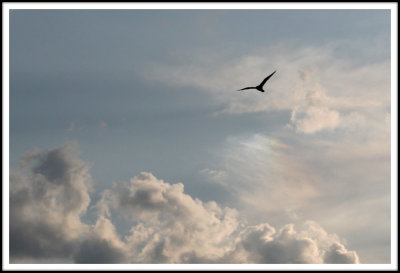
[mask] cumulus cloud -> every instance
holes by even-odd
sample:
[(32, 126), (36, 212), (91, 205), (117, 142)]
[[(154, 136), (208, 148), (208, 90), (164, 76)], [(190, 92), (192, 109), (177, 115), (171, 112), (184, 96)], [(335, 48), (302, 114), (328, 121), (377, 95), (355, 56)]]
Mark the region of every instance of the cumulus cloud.
[(88, 164), (79, 159), (76, 144), (69, 143), (61, 147), (47, 152), (33, 151), (26, 155), (18, 168), (11, 173), (10, 182), (10, 258), (12, 262), (37, 261), (50, 261), (56, 259), (62, 259), (77, 263), (359, 263), (358, 257), (355, 252), (347, 250), (338, 237), (327, 233), (324, 229), (313, 222), (298, 232), (292, 224), (286, 225), (278, 230), (266, 223), (255, 225), (248, 225), (245, 219), (241, 218), (237, 210), (227, 207), (223, 207), (213, 201), (203, 202), (186, 194), (182, 183), (171, 184), (155, 177), (153, 174), (144, 172), (131, 179), (129, 183), (117, 183), (111, 188), (104, 191), (101, 198), (95, 206), (97, 210), (97, 218), (93, 224), (84, 223), (82, 219), (89, 206), (90, 200)]
[[(261, 224), (256, 226), (252, 226), (245, 229), (240, 236), (240, 241), (232, 255), (234, 256), (239, 254), (239, 256), (256, 263), (278, 264), (285, 263), (295, 263), (299, 264), (306, 263), (359, 263), (358, 255), (352, 251), (340, 251), (345, 248), (340, 242), (331, 240), (328, 235), (325, 237), (319, 237), (308, 228), (299, 232), (294, 229), (294, 225), (290, 224), (284, 226), (277, 232), (274, 228), (267, 224)], [(317, 232), (324, 232), (324, 230), (313, 222), (309, 222)]]
[(322, 263), (328, 262), (358, 263), (357, 253), (345, 250), (333, 252), (337, 257), (333, 260), (326, 260), (325, 256), (331, 258), (334, 245), (345, 249), (339, 239), (331, 236), (316, 224), (300, 233), (296, 232), (293, 225), (287, 225), (277, 232), (268, 224), (262, 224), (255, 226), (248, 226), (244, 220), (240, 218), (237, 211), (226, 207), (222, 207), (213, 201), (205, 203), (184, 193), (182, 183), (170, 184), (156, 178), (150, 173), (140, 173), (142, 174), (132, 179), (129, 184), (116, 184), (113, 189), (106, 192), (101, 202), (108, 208), (107, 215), (122, 212), (134, 225), (130, 228), (130, 233), (126, 238), (126, 247), (130, 250), (132, 262), (147, 263)]

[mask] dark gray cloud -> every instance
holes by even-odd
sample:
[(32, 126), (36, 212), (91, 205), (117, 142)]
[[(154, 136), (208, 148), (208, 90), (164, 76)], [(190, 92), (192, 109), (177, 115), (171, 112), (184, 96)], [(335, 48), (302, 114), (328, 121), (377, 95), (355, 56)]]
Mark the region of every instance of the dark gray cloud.
[[(19, 169), (11, 171), (10, 204), (10, 260), (16, 262), (36, 260), (41, 261), (61, 259), (76, 263), (266, 263), (359, 263), (358, 256), (354, 251), (348, 251), (338, 238), (325, 232), (323, 228), (312, 222), (298, 231), (291, 223), (278, 230), (266, 223), (250, 227), (236, 210), (228, 207), (222, 207), (213, 201), (203, 202), (186, 194), (182, 183), (171, 184), (156, 178), (152, 173), (144, 172), (131, 179), (129, 183), (117, 183), (110, 189), (105, 190), (97, 204), (97, 217), (94, 224), (84, 224), (80, 218), (85, 214), (90, 202), (88, 186), (90, 179), (88, 164), (79, 159), (79, 152), (76, 143), (68, 143), (62, 147), (46, 152), (31, 152), (24, 157)], [(127, 227), (124, 232), (120, 225)]]
[(79, 152), (75, 143), (69, 143), (61, 147), (44, 153), (30, 153), (23, 158), (20, 169), (10, 171), (10, 258), (33, 257), (37, 258), (70, 257), (79, 241), (79, 236), (87, 227), (81, 222), (80, 217), (89, 205), (90, 199), (87, 185), (91, 181), (88, 172), (88, 164), (80, 160), (77, 156)]
[(82, 242), (79, 247), (78, 251), (74, 255), (74, 259), (75, 263), (96, 264), (103, 263), (107, 264), (116, 263), (122, 263), (126, 262), (125, 253), (121, 250), (113, 246), (111, 243), (104, 239), (97, 237), (90, 237)]
[(60, 258), (69, 257), (74, 250), (77, 242), (68, 238), (65, 233), (62, 226), (58, 225), (52, 225), (46, 222), (37, 222), (28, 220), (24, 220), (14, 216), (14, 217), (10, 219), (10, 230), (9, 234), (10, 244), (10, 260), (12, 263), (13, 259), (24, 258)]
[(59, 200), (62, 204), (63, 208), (66, 212), (79, 213), (77, 214), (84, 212), (90, 202), (90, 198), (88, 192), (88, 188), (90, 181), (90, 176), (88, 173), (88, 164), (78, 159), (77, 156), (79, 153), (75, 144), (71, 143), (60, 148), (45, 153), (38, 156), (37, 164), (33, 169), (33, 173), (39, 180), (43, 179), (45, 183), (52, 183), (63, 188), (59, 193)]

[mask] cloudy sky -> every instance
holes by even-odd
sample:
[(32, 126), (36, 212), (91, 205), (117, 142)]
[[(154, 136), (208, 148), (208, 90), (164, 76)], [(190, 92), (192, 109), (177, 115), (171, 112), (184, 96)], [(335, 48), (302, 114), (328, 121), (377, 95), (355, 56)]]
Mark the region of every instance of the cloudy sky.
[[(9, 111), (10, 190), (9, 263), (225, 263), (287, 264), (298, 263), (391, 263), (390, 127), (391, 119), (390, 10), (10, 10), (10, 68)], [(257, 84), (275, 70), (276, 74), (266, 84), (264, 94), (253, 90), (237, 92), (239, 88)]]

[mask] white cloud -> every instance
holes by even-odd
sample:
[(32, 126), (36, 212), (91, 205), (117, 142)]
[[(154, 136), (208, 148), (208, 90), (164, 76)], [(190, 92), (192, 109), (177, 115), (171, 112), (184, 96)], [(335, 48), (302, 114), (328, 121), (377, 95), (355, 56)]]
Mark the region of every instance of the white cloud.
[[(153, 75), (149, 80), (180, 87), (194, 87), (209, 93), (211, 98), (219, 102), (222, 109), (213, 114), (240, 114), (252, 112), (264, 112), (280, 110), (292, 112), (292, 120), (288, 121), (292, 128), (302, 133), (310, 134), (324, 130), (332, 130), (347, 123), (346, 119), (349, 111), (365, 116), (365, 112), (380, 112), (390, 106), (390, 61), (377, 61), (372, 63), (360, 62), (356, 60), (339, 58), (335, 52), (342, 45), (338, 43), (317, 47), (294, 47), (283, 45), (277, 45), (236, 57), (229, 56), (225, 58), (218, 56), (213, 57), (203, 55), (186, 57), (185, 62), (174, 64), (151, 64), (142, 76)], [(245, 92), (235, 92), (241, 87), (258, 84), (266, 75), (276, 69), (277, 73), (266, 84), (267, 93), (262, 93), (252, 90)]]
[[(12, 262), (66, 260), (77, 263), (321, 263), (328, 262), (359, 263), (356, 252), (347, 250), (337, 237), (327, 233), (315, 223), (297, 232), (292, 225), (287, 225), (275, 232), (275, 228), (265, 223), (250, 227), (244, 219), (240, 217), (237, 210), (226, 207), (222, 207), (213, 201), (203, 202), (186, 194), (182, 183), (171, 184), (156, 178), (150, 173), (143, 173), (131, 179), (130, 183), (118, 183), (104, 192), (101, 199), (96, 206), (98, 210), (97, 219), (94, 224), (84, 224), (81, 219), (88, 207), (90, 200), (88, 186), (90, 179), (88, 172), (88, 165), (79, 159), (76, 144), (70, 143), (62, 147), (46, 152), (37, 152), (26, 155), (23, 170), (12, 171), (10, 199), (10, 257)], [(122, 236), (116, 226), (124, 221), (128, 229)]]
[(184, 193), (182, 183), (170, 184), (156, 178), (151, 173), (144, 173), (132, 179), (129, 184), (118, 184), (112, 190), (107, 192), (102, 201), (112, 207), (113, 214), (123, 212), (134, 224), (130, 230), (130, 234), (126, 238), (126, 243), (133, 262), (146, 263), (311, 263), (323, 263), (327, 261), (325, 258), (334, 246), (338, 246), (340, 250), (331, 255), (329, 262), (358, 263), (358, 257), (355, 252), (347, 251), (337, 237), (327, 233), (315, 223), (300, 233), (296, 232), (293, 225), (288, 225), (282, 228), (277, 234), (269, 224), (261, 224), (257, 226), (248, 226), (245, 221), (240, 219), (236, 211), (226, 207), (222, 208), (215, 202), (204, 203)]
[(303, 71), (299, 71), (299, 75), (303, 83), (297, 87), (297, 91), (300, 91), (304, 97), (300, 100), (298, 105), (295, 105), (292, 109), (291, 122), (297, 131), (305, 133), (313, 133), (325, 129), (334, 129), (339, 125), (340, 119), (340, 115), (338, 111), (332, 110), (328, 107), (332, 100), (332, 99), (327, 96), (325, 90), (319, 83), (315, 83), (312, 79), (314, 76)]
[(170, 263), (181, 262), (182, 256), (195, 250), (206, 258), (218, 257), (222, 255), (226, 244), (229, 245), (229, 237), (237, 227), (238, 221), (235, 209), (221, 208), (214, 202), (204, 203), (198, 199), (194, 199), (183, 192), (183, 183), (171, 184), (155, 178), (151, 173), (141, 173), (141, 175), (132, 179), (129, 184), (118, 184), (111, 190), (106, 192), (102, 201), (108, 204), (114, 213), (121, 214), (133, 222), (139, 223), (131, 227), (131, 235), (127, 237), (127, 243), (130, 247), (134, 262), (149, 263), (159, 263), (166, 262)]

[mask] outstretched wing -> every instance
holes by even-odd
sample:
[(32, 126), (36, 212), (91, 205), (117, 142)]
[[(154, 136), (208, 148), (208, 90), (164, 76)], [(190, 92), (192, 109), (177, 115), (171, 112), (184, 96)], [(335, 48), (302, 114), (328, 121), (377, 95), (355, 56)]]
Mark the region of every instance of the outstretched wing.
[(273, 73), (268, 76), (260, 83), (258, 87), (261, 87), (262, 88), (265, 83), (274, 75), (276, 71), (273, 72)]
[(250, 89), (257, 89), (254, 87), (245, 87), (247, 88), (243, 88), (239, 90), (236, 91), (240, 91)]

